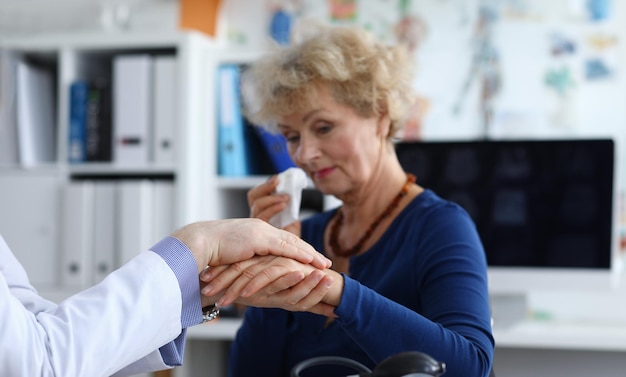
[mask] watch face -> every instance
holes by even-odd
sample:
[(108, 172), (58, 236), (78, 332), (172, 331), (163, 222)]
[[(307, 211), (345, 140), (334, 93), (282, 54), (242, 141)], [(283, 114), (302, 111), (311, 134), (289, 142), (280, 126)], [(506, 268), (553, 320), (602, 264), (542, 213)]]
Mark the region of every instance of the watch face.
[(214, 303), (213, 305), (207, 306), (202, 308), (203, 315), (202, 316), (202, 322), (205, 322), (210, 321), (216, 318), (219, 314), (219, 309)]

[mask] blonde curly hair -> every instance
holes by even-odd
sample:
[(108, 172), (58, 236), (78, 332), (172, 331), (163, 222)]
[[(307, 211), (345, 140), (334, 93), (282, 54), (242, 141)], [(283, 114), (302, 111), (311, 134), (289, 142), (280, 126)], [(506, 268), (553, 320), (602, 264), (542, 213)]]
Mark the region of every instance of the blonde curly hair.
[(401, 46), (388, 46), (377, 40), (370, 33), (355, 27), (324, 27), (293, 45), (284, 47), (263, 57), (249, 66), (242, 75), (242, 90), (245, 116), (253, 123), (275, 132), (278, 119), (298, 111), (310, 110), (315, 103), (318, 85), (325, 86), (337, 102), (350, 107), (360, 116), (369, 117), (387, 114), (391, 122), (389, 138), (393, 138), (403, 127), (406, 113), (416, 99), (412, 88), (413, 62), (407, 50)]

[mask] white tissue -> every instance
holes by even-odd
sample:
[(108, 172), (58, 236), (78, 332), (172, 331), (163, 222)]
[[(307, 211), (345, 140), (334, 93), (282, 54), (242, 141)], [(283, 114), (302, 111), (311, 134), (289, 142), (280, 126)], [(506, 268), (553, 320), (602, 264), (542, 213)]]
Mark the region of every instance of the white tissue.
[(299, 219), (299, 212), (302, 195), (302, 191), (307, 185), (307, 177), (305, 172), (299, 168), (292, 167), (287, 169), (278, 175), (278, 184), (276, 189), (276, 193), (287, 194), (291, 197), (285, 209), (271, 218), (269, 222), (275, 227), (282, 228), (294, 222)]

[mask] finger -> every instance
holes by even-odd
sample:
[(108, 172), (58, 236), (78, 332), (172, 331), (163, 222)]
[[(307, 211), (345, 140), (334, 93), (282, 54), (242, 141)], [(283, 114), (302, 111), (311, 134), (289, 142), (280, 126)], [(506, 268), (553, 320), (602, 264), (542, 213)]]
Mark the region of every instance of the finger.
[(277, 232), (278, 237), (266, 238), (268, 246), (263, 249), (261, 249), (256, 253), (260, 255), (271, 254), (291, 258), (303, 263), (311, 264), (315, 267), (322, 269), (328, 268), (333, 264), (330, 260), (317, 251), (309, 244), (298, 237), (286, 231), (272, 227)]
[[(274, 265), (259, 269), (259, 265), (255, 265), (243, 271), (237, 279), (227, 288), (225, 293), (218, 302), (218, 305), (223, 306), (228, 305), (236, 300), (240, 296), (250, 295), (274, 281), (287, 274), (294, 271), (282, 265)], [(245, 290), (249, 282), (254, 279), (256, 281), (251, 286), (256, 288), (256, 290), (249, 292)]]
[(203, 270), (200, 274), (200, 280), (204, 282), (209, 282), (217, 276), (218, 276), (230, 266), (231, 265), (225, 265), (221, 266), (217, 266), (209, 267)]
[[(291, 288), (291, 293), (288, 302), (293, 305), (300, 311), (305, 311), (321, 301), (328, 290), (329, 290), (333, 280), (332, 278), (326, 279), (326, 275), (322, 271), (314, 270), (302, 282)], [(319, 283), (324, 279), (324, 285)]]
[(201, 303), (202, 307), (208, 306), (217, 303), (221, 297), (222, 293), (224, 292), (219, 292), (214, 295), (209, 296), (203, 295), (201, 295)]
[(292, 271), (287, 273), (261, 289), (255, 292), (253, 288), (248, 288), (249, 284), (243, 289), (247, 293), (241, 297), (247, 297), (251, 296), (256, 293), (262, 296), (271, 296), (288, 289), (296, 285), (304, 280), (307, 275), (302, 271)]
[[(223, 293), (224, 292), (219, 292), (211, 296), (203, 295), (201, 295), (201, 301), (202, 307), (208, 306), (213, 304), (217, 302)], [(200, 283), (201, 292), (207, 284), (202, 281), (198, 282)]]
[(321, 301), (332, 285), (333, 279), (331, 276), (326, 276), (320, 271), (314, 271), (297, 285), (297, 289), (290, 288), (271, 294), (264, 289), (252, 298), (250, 302), (254, 305), (266, 307), (280, 307), (287, 310), (294, 311), (306, 311), (330, 317), (337, 317), (334, 313), (335, 307)]
[[(306, 273), (300, 270), (293, 271), (286, 267), (285, 266), (287, 272), (283, 275), (273, 281), (269, 281), (270, 278), (262, 274), (249, 281), (243, 288), (240, 297), (249, 297), (258, 293), (262, 296), (271, 296), (284, 291), (297, 285), (298, 285), (305, 280), (311, 281), (311, 273)], [(321, 275), (317, 275), (315, 282), (308, 284), (313, 286), (315, 286), (324, 275), (320, 272)], [(301, 297), (290, 298), (290, 302), (298, 302), (304, 295)], [(293, 297), (293, 295), (290, 291), (288, 296)]]
[(257, 218), (267, 221), (272, 217), (277, 214), (281, 211), (285, 209), (289, 200), (289, 197), (284, 195), (272, 195), (259, 199), (254, 202), (250, 208), (250, 217)]
[(302, 298), (302, 294), (295, 298), (291, 288), (303, 281), (305, 277), (310, 281), (309, 286), (313, 287), (324, 277), (321, 273), (316, 278), (313, 273), (307, 275), (302, 271), (292, 271), (277, 279), (273, 282), (264, 287), (258, 291), (245, 297), (241, 296), (236, 299), (236, 302), (243, 302), (250, 306), (267, 307), (275, 307), (293, 311), (297, 310), (293, 303), (297, 303)]
[(330, 317), (335, 317), (334, 311), (335, 307), (331, 305), (322, 302), (322, 300), (331, 287), (334, 279), (330, 276), (325, 275), (320, 271), (315, 271), (310, 275), (317, 274), (321, 274), (323, 275), (317, 284), (311, 288), (306, 280), (305, 280), (291, 290), (296, 291), (302, 288), (306, 293), (308, 289), (308, 292), (302, 299), (298, 301), (295, 305), (301, 311), (306, 311)]
[(277, 175), (273, 175), (265, 182), (249, 190), (247, 194), (247, 198), (249, 206), (251, 206), (258, 199), (265, 196), (271, 195), (275, 191), (278, 184), (278, 180)]
[(231, 265), (224, 269), (217, 268), (211, 279), (203, 289), (202, 287), (201, 293), (208, 296), (213, 295), (217, 292), (225, 290), (233, 284), (248, 268), (256, 263), (256, 259), (252, 258)]

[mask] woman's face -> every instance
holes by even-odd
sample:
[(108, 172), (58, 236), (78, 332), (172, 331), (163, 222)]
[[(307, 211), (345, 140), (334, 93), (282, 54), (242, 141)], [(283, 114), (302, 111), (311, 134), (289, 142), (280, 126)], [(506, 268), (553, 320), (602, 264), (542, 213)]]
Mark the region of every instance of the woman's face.
[(322, 193), (340, 196), (354, 190), (368, 182), (381, 160), (382, 146), (384, 142), (384, 135), (378, 117), (366, 118), (358, 115), (349, 107), (335, 101), (329, 91), (322, 87), (318, 91), (318, 101), (313, 108), (291, 114), (280, 119), (278, 126), (286, 141), (292, 160), (310, 176), (316, 186)]

